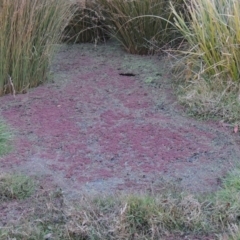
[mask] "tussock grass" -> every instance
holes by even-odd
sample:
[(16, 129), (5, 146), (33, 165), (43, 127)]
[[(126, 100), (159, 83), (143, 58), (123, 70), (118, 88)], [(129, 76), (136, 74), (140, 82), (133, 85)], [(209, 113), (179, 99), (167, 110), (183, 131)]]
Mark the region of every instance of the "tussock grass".
[(32, 209), (31, 213), (21, 219), (20, 222), (14, 224), (8, 224), (3, 228), (0, 227), (0, 239), (16, 238), (17, 239), (44, 239), (48, 238), (59, 239), (122, 239), (168, 239), (168, 235), (176, 236), (176, 239), (183, 239), (184, 236), (191, 235), (193, 239), (201, 239), (198, 237), (211, 236), (211, 239), (239, 239), (239, 218), (240, 214), (239, 189), (240, 187), (239, 182), (240, 170), (236, 169), (223, 179), (222, 189), (211, 195), (197, 196), (179, 191), (176, 192), (176, 188), (169, 189), (166, 185), (166, 190), (162, 189), (161, 194), (148, 193), (136, 194), (122, 194), (94, 196), (89, 196), (85, 195), (73, 202), (65, 199), (61, 191), (51, 192), (41, 189), (32, 199), (28, 207)]
[(99, 11), (100, 8), (98, 4), (93, 1), (86, 1), (85, 4), (79, 3), (75, 3), (71, 8), (73, 12), (73, 16), (64, 30), (64, 34), (63, 41), (69, 43), (79, 43), (92, 42), (96, 44), (99, 42), (105, 42), (109, 37), (106, 30), (107, 28), (105, 21), (105, 17), (103, 16), (101, 11)]
[(24, 92), (29, 88), (37, 86), (45, 81), (46, 81), (49, 68), (49, 62), (53, 53), (54, 47), (61, 37), (61, 33), (71, 15), (69, 10), (70, 6), (70, 1), (60, 0), (18, 0), (14, 1), (10, 0), (0, 0), (0, 85), (0, 95), (11, 92), (12, 94)]
[[(112, 36), (118, 40), (127, 52), (134, 54), (149, 54), (154, 53), (154, 51), (165, 46), (177, 36), (176, 30), (169, 23), (173, 18), (171, 10), (170, 11), (169, 1), (161, 0), (135, 0), (131, 1), (127, 0), (96, 0), (102, 7), (103, 13), (111, 27), (109, 30)], [(183, 1), (181, 0), (174, 0), (173, 2), (176, 9), (180, 8)]]
[(180, 101), (187, 106), (194, 115), (206, 117), (211, 116), (219, 117), (230, 123), (238, 123), (240, 119), (240, 114), (239, 110), (240, 105), (239, 90), (240, 76), (239, 72), (240, 62), (240, 50), (239, 46), (240, 36), (240, 2), (236, 0), (210, 0), (196, 1), (198, 0), (188, 1), (184, 1), (189, 14), (187, 16), (179, 14), (172, 5), (172, 9), (175, 17), (175, 25), (184, 37), (187, 43), (186, 49), (178, 52), (182, 55), (179, 61), (182, 69), (177, 77), (185, 80), (180, 91)]

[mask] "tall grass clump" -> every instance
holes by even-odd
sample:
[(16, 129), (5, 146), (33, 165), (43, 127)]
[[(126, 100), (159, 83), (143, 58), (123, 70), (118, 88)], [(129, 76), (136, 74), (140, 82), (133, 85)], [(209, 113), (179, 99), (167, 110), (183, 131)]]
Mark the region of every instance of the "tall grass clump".
[(29, 88), (37, 86), (46, 80), (49, 66), (49, 62), (54, 50), (54, 44), (58, 43), (61, 36), (61, 33), (67, 22), (71, 14), (70, 11), (70, 1), (60, 0), (18, 0), (14, 1), (10, 0), (0, 0), (0, 85), (0, 95), (11, 92), (12, 94), (25, 92)]
[(223, 118), (229, 122), (235, 122), (240, 120), (240, 100), (239, 96), (240, 68), (240, 50), (239, 46), (240, 40), (240, 2), (237, 0), (203, 0), (199, 1), (195, 0), (189, 1), (185, 0), (185, 4), (189, 14), (187, 16), (179, 14), (173, 6), (172, 7), (175, 19), (175, 25), (184, 37), (188, 45), (188, 49), (181, 52), (183, 56), (180, 60), (184, 67), (181, 72), (183, 77), (186, 81), (184, 87), (182, 88), (180, 100), (190, 108), (194, 114), (205, 116), (215, 116)]
[[(155, 50), (161, 48), (171, 41), (176, 38), (177, 34), (175, 28), (174, 30), (171, 24), (172, 18), (172, 13), (169, 5), (169, 1), (163, 0), (96, 0), (102, 5), (104, 14), (109, 22), (111, 35), (117, 39), (125, 49), (128, 52), (134, 54), (145, 54), (154, 53)], [(174, 0), (174, 5), (177, 10), (182, 6), (183, 0)]]
[(92, 42), (96, 43), (104, 41), (109, 38), (106, 33), (106, 29), (105, 18), (99, 10), (99, 4), (95, 3), (96, 2), (89, 0), (91, 1), (83, 1), (77, 2), (72, 5), (73, 16), (66, 27), (64, 31), (64, 42), (71, 43), (79, 43)]

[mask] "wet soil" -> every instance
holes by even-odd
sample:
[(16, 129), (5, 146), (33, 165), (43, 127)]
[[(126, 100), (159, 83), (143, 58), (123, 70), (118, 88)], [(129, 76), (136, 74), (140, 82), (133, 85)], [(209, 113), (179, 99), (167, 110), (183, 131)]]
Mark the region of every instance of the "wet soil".
[(116, 191), (137, 191), (156, 188), (165, 182), (172, 182), (188, 191), (196, 193), (211, 192), (219, 188), (221, 179), (237, 162), (240, 156), (238, 141), (238, 137), (232, 133), (232, 129), (220, 125), (218, 121), (205, 122), (188, 117), (178, 104), (173, 90), (171, 77), (169, 73), (170, 63), (168, 58), (156, 56), (139, 56), (126, 54), (116, 43), (111, 42), (96, 47), (91, 44), (61, 46), (52, 64), (52, 81), (31, 90), (26, 94), (16, 96), (8, 95), (0, 99), (0, 114), (14, 130), (14, 150), (9, 154), (1, 158), (0, 163), (1, 171), (14, 171), (36, 176), (49, 185), (57, 185), (64, 191), (66, 195), (72, 197), (83, 192), (112, 193)]

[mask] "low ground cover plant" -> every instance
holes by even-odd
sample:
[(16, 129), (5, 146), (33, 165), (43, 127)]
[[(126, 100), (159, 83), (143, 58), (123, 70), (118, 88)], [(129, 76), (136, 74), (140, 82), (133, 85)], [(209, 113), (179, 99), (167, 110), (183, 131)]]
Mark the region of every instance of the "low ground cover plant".
[(186, 82), (181, 82), (180, 97), (180, 101), (190, 108), (191, 113), (204, 117), (219, 117), (231, 123), (238, 123), (240, 119), (240, 111), (239, 88), (240, 76), (239, 72), (240, 66), (240, 50), (239, 46), (240, 38), (240, 2), (236, 0), (208, 0), (196, 1), (198, 0), (188, 1), (185, 0), (185, 5), (189, 13), (187, 20), (185, 15), (180, 14), (172, 7), (175, 18), (175, 24), (184, 37), (187, 43), (185, 50), (179, 51), (181, 55), (179, 62), (181, 62), (182, 70), (181, 72), (182, 76), (177, 75)]
[(19, 0), (15, 1), (9, 0), (0, 0), (0, 85), (0, 95), (10, 92), (14, 94), (20, 92), (24, 93), (28, 88), (37, 86), (45, 81), (46, 81), (49, 68), (49, 63), (53, 54), (54, 46), (59, 40), (63, 29), (71, 16), (71, 12), (69, 11), (70, 1), (58, 0)]

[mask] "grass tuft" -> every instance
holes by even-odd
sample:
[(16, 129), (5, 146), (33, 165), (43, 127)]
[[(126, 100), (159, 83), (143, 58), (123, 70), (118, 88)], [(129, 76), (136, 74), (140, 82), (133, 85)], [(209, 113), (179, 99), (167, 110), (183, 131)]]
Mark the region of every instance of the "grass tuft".
[[(132, 0), (134, 1), (126, 0), (97, 0), (102, 7), (102, 11), (111, 27), (109, 30), (112, 36), (118, 40), (127, 52), (134, 54), (150, 54), (161, 48), (167, 47), (165, 46), (179, 35), (170, 23), (174, 19), (169, 5), (169, 1), (161, 0)], [(181, 0), (174, 0), (174, 5), (178, 10), (183, 1)]]
[(99, 10), (100, 8), (98, 4), (92, 1), (85, 1), (85, 3), (78, 2), (74, 4), (71, 8), (73, 13), (73, 16), (64, 30), (64, 34), (63, 41), (69, 43), (81, 43), (92, 42), (96, 44), (99, 42), (104, 42), (110, 37), (106, 33), (106, 27), (105, 18)]
[(4, 155), (11, 151), (12, 148), (11, 143), (12, 137), (12, 133), (10, 131), (8, 126), (1, 120), (0, 121), (0, 156)]
[(126, 220), (130, 227), (135, 231), (139, 230), (144, 232), (145, 228), (148, 232), (151, 227), (151, 221), (150, 223), (151, 216), (157, 214), (158, 210), (159, 211), (156, 207), (155, 199), (149, 196), (142, 197), (133, 196), (129, 196), (129, 197), (126, 202), (126, 212), (125, 214)]
[(224, 179), (223, 180), (223, 188), (219, 191), (216, 194), (217, 209), (218, 215), (216, 215), (218, 220), (221, 224), (235, 224), (240, 221), (240, 169), (238, 168), (229, 173), (228, 176)]
[(198, 0), (189, 1), (185, 0), (185, 5), (188, 11), (187, 15), (180, 14), (172, 5), (173, 13), (175, 17), (175, 25), (184, 37), (187, 43), (184, 49), (178, 52), (182, 56), (179, 61), (181, 66), (181, 70), (177, 76), (185, 81), (181, 86), (179, 93), (180, 102), (187, 106), (192, 114), (203, 117), (213, 117), (221, 118), (227, 122), (235, 124), (240, 122), (240, 105), (239, 90), (240, 76), (239, 72), (240, 66), (240, 51), (239, 47), (240, 35), (240, 2), (236, 0), (208, 0), (196, 1)]
[(0, 95), (11, 93), (13, 94), (26, 92), (28, 88), (34, 87), (46, 81), (49, 68), (49, 63), (53, 54), (54, 46), (58, 42), (61, 37), (61, 33), (71, 15), (69, 10), (70, 6), (70, 1), (60, 0), (18, 0), (14, 1), (10, 0), (0, 0), (0, 85)]
[(6, 174), (1, 174), (0, 177), (0, 201), (4, 201), (16, 199), (24, 199), (28, 197), (33, 193), (35, 186), (35, 185), (32, 179), (24, 175)]

